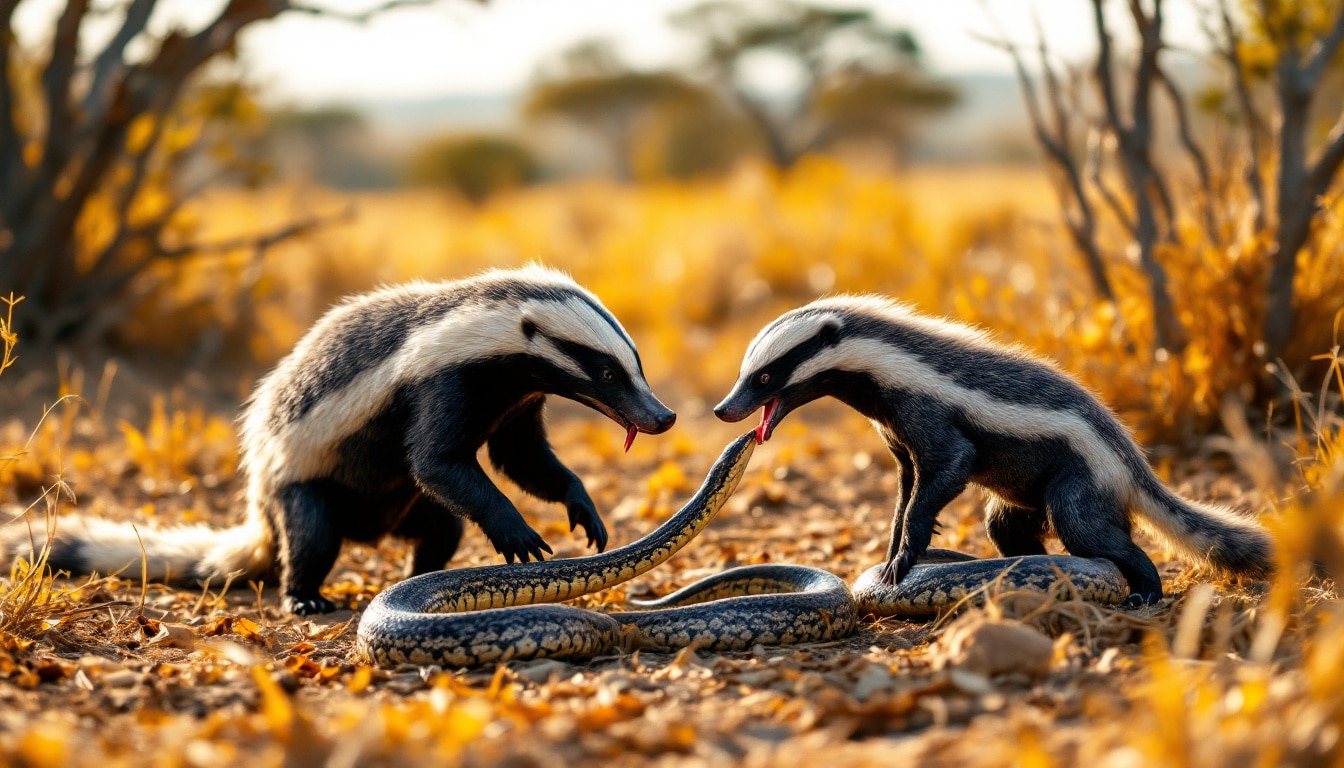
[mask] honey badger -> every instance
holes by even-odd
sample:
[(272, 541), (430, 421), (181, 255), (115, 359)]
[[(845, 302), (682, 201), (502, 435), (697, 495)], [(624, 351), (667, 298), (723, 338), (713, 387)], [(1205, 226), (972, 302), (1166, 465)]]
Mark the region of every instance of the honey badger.
[(1110, 559), (1127, 578), (1133, 603), (1153, 603), (1163, 595), (1161, 581), (1152, 561), (1131, 539), (1131, 512), (1185, 557), (1233, 574), (1262, 578), (1271, 570), (1270, 541), (1264, 529), (1229, 510), (1185, 500), (1163, 485), (1126, 429), (1094, 395), (1057, 367), (1021, 349), (996, 343), (985, 333), (970, 327), (923, 316), (882, 297), (860, 296), (823, 299), (784, 314), (762, 330), (749, 345), (734, 389), (713, 411), (724, 421), (739, 421), (764, 408), (756, 439), (764, 442), (787, 413), (815, 399), (832, 395), (871, 420), (896, 460), (901, 486), (882, 580), (893, 585), (901, 581), (929, 547), (939, 512), (971, 482), (989, 491), (985, 522), (989, 538), (1004, 556), (1044, 554), (1043, 536), (1052, 530), (1072, 555)]
[[(510, 271), (494, 271), (457, 282), (407, 284), (351, 298), (329, 311), (255, 388), (241, 421), (241, 465), (246, 477), (246, 520), (228, 531), (190, 525), (142, 532), (151, 578), (204, 579), (241, 571), (253, 579), (277, 568), (285, 609), (300, 614), (331, 611), (335, 606), (318, 593), (345, 540), (372, 542), (389, 533), (414, 541), (411, 574), (441, 569), (455, 552), (463, 531), (462, 517), (478, 525), (507, 561), (539, 559), (551, 549), (488, 478), (477, 459), (477, 449), (486, 444), (491, 462), (530, 495), (566, 505), (571, 529), (582, 526), (590, 543), (603, 550), (609, 535), (580, 479), (556, 458), (546, 439), (542, 413), (548, 394), (588, 404), (627, 429), (626, 450), (638, 432), (663, 433), (676, 418), (649, 390), (634, 342), (598, 300), (563, 274), (538, 267)], [(48, 561), (54, 568), (77, 572), (139, 571), (140, 547), (130, 525), (87, 519), (62, 521)], [(29, 551), (28, 527), (14, 525), (4, 541), (6, 555)]]

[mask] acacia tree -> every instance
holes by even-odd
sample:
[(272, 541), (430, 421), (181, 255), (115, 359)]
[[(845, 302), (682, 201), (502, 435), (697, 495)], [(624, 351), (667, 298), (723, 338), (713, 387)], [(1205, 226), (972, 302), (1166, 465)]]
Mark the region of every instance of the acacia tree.
[(587, 40), (563, 52), (554, 63), (540, 69), (521, 109), (528, 119), (559, 118), (578, 124), (599, 137), (608, 148), (617, 177), (623, 182), (634, 178), (632, 164), (637, 130), (642, 124), (663, 112), (693, 108), (710, 100), (704, 89), (671, 71), (642, 72), (632, 69), (606, 40)]
[[(1108, 272), (1110, 259), (1099, 237), (1101, 217), (1109, 213), (1129, 237), (1148, 281), (1157, 347), (1179, 352), (1186, 340), (1168, 289), (1168, 273), (1158, 257), (1159, 244), (1179, 242), (1181, 205), (1188, 198), (1198, 201), (1194, 217), (1210, 244), (1227, 245), (1218, 209), (1236, 206), (1214, 182), (1215, 170), (1194, 129), (1187, 99), (1165, 64), (1172, 48), (1164, 38), (1163, 0), (1127, 0), (1125, 7), (1138, 39), (1138, 48), (1128, 63), (1115, 51), (1104, 0), (1092, 0), (1092, 31), (1098, 43), (1097, 57), (1084, 67), (1060, 69), (1039, 32), (1036, 44), (1026, 49), (1001, 36), (987, 40), (1012, 56), (1034, 134), (1057, 178), (1066, 227), (1083, 255), (1096, 293), (1107, 301), (1115, 298)], [(1344, 37), (1344, 4), (1260, 0), (1244, 4), (1240, 22), (1224, 0), (1218, 0), (1209, 32), (1217, 58), (1226, 65), (1240, 119), (1225, 126), (1244, 148), (1244, 178), (1252, 203), (1253, 228), (1272, 231), (1274, 244), (1265, 297), (1264, 358), (1277, 359), (1292, 336), (1294, 312), (1293, 287), (1299, 254), (1308, 243), (1324, 196), (1344, 163), (1344, 116), (1328, 116), (1334, 125), (1314, 142), (1315, 109), (1329, 65), (1337, 60)], [(1154, 149), (1160, 129), (1157, 107), (1165, 99), (1178, 143), (1189, 162), (1197, 188), (1192, 196), (1175, 194), (1172, 167), (1158, 162)], [(1120, 190), (1109, 185), (1108, 169), (1123, 182)], [(1026, 59), (1035, 58), (1040, 75), (1030, 75)], [(1272, 183), (1263, 175), (1266, 164), (1277, 169)], [(1268, 98), (1256, 98), (1268, 80)]]
[[(360, 24), (394, 8), (432, 4), (435, 0), (381, 0), (359, 11), (344, 12), (295, 0), (227, 0), (213, 18), (194, 31), (175, 28), (158, 37), (149, 30), (160, 0), (132, 0), (96, 5), (87, 0), (66, 0), (45, 53), (20, 50), (12, 24), (20, 0), (0, 0), (0, 287), (28, 296), (30, 311), (23, 313), (37, 342), (86, 337), (101, 332), (137, 300), (136, 283), (161, 263), (186, 260), (204, 250), (249, 246), (261, 249), (319, 224), (306, 220), (242, 241), (207, 245), (165, 243), (165, 238), (189, 191), (154, 185), (163, 172), (166, 145), (173, 143), (173, 117), (210, 63), (235, 54), (239, 34), (249, 26), (288, 13), (337, 18)], [(111, 209), (115, 226), (91, 251), (76, 227), (84, 214), (96, 203)], [(81, 31), (96, 17), (104, 24), (109, 16), (120, 21), (100, 50), (89, 50)], [(144, 197), (150, 189), (172, 199), (145, 215)], [(134, 46), (149, 49), (143, 56), (127, 55)]]
[[(955, 104), (958, 96), (952, 86), (932, 80), (922, 69), (919, 43), (910, 31), (884, 25), (867, 9), (812, 6), (783, 1), (751, 5), (726, 0), (713, 0), (672, 15), (671, 23), (699, 39), (701, 64), (725, 95), (758, 129), (775, 164), (784, 169), (792, 165), (803, 153), (851, 136), (875, 137), (900, 145), (914, 117), (942, 112)], [(744, 62), (759, 53), (779, 54), (797, 65), (802, 84), (786, 106), (776, 109), (748, 89), (742, 79)]]

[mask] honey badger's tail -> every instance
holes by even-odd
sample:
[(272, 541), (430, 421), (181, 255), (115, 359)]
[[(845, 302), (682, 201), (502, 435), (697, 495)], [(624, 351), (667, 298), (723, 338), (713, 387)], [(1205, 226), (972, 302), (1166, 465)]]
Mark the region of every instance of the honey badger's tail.
[[(250, 515), (241, 525), (225, 529), (217, 529), (198, 524), (163, 527), (144, 527), (137, 530), (131, 524), (81, 516), (57, 518), (46, 561), (53, 570), (63, 570), (73, 574), (97, 573), (101, 574), (120, 573), (129, 579), (141, 576), (142, 546), (147, 566), (147, 577), (152, 580), (186, 583), (207, 579), (221, 579), (240, 571), (243, 578), (258, 578), (270, 571), (274, 559), (272, 537), (260, 517)], [(39, 516), (29, 515), (6, 524), (0, 531), (0, 559), (6, 565), (19, 556), (31, 560), (48, 544), (47, 522)]]
[(1150, 471), (1141, 477), (1136, 500), (1138, 511), (1151, 528), (1185, 559), (1212, 567), (1225, 573), (1259, 579), (1267, 577), (1273, 570), (1272, 540), (1268, 532), (1256, 522), (1228, 508), (1188, 500), (1170, 490)]

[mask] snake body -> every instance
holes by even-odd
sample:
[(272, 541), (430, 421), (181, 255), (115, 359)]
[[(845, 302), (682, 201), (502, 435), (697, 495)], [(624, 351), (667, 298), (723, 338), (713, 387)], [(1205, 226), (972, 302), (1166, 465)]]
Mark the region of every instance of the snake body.
[(379, 593), (364, 612), (357, 633), (357, 651), (382, 667), (408, 662), (416, 665), (471, 666), (534, 658), (583, 659), (622, 648), (678, 648), (693, 644), (708, 650), (736, 650), (766, 645), (832, 640), (848, 636), (860, 615), (922, 617), (948, 610), (992, 580), (1003, 589), (1047, 589), (1065, 576), (1084, 599), (1117, 603), (1126, 592), (1124, 579), (1110, 562), (1072, 557), (1040, 556), (978, 560), (944, 550), (934, 550), (894, 588), (878, 580), (880, 565), (862, 574), (851, 589), (833, 573), (807, 566), (776, 564), (742, 566), (705, 578), (661, 599), (631, 603), (636, 611), (604, 614), (555, 603), (615, 586), (657, 567), (687, 544), (711, 521), (739, 483), (756, 444), (751, 432), (730, 443), (711, 469), (699, 490), (678, 512), (643, 539), (605, 553), (577, 558), (441, 571), (407, 579)]
[(1066, 582), (1082, 600), (1113, 605), (1122, 602), (1128, 591), (1127, 583), (1117, 568), (1109, 561), (1070, 556), (1040, 555), (978, 559), (952, 550), (930, 549), (897, 586), (886, 585), (880, 578), (882, 564), (869, 568), (853, 582), (852, 591), (861, 615), (892, 616), (915, 619), (933, 617), (964, 604), (976, 605), (983, 602), (985, 589), (991, 585), (1001, 592), (1024, 590), (1047, 592)]

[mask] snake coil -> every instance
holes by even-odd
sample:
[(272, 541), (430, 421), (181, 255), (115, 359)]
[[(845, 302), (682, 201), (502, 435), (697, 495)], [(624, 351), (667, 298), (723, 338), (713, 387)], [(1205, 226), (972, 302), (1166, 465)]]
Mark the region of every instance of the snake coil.
[(620, 648), (679, 648), (694, 643), (707, 650), (737, 650), (766, 645), (822, 641), (847, 637), (860, 615), (923, 617), (947, 610), (992, 580), (1009, 589), (1046, 589), (1066, 577), (1085, 600), (1118, 603), (1126, 591), (1124, 579), (1110, 562), (1072, 557), (1042, 556), (980, 560), (936, 549), (894, 588), (879, 582), (880, 565), (859, 576), (852, 592), (839, 577), (820, 569), (797, 565), (748, 565), (710, 576), (658, 600), (632, 603), (636, 611), (604, 614), (555, 603), (607, 589), (653, 569), (685, 546), (709, 523), (737, 487), (755, 447), (754, 433), (747, 433), (729, 445), (714, 464), (699, 490), (678, 512), (643, 539), (605, 553), (577, 558), (439, 571), (407, 579), (379, 593), (364, 612), (357, 633), (357, 651), (382, 667), (406, 663), (421, 665), (474, 666), (532, 658), (584, 659)]

